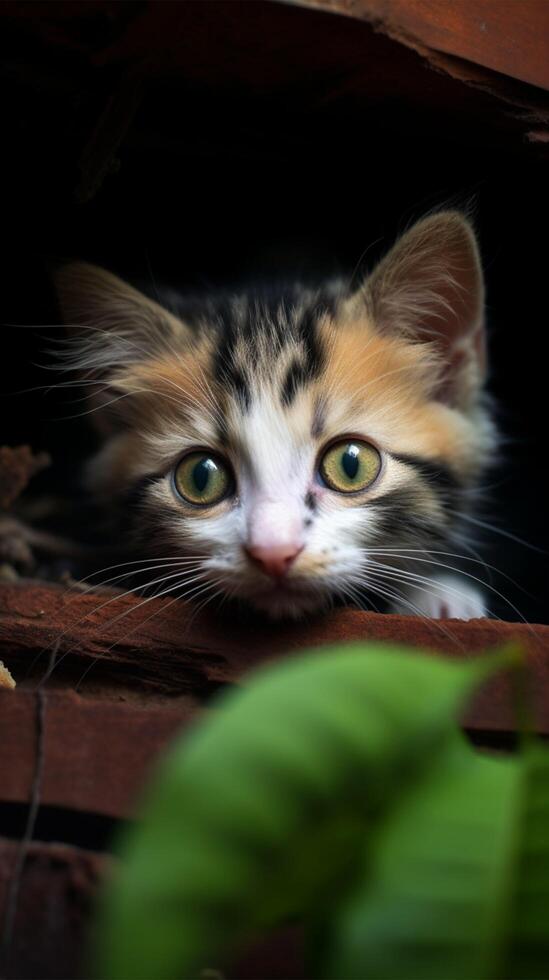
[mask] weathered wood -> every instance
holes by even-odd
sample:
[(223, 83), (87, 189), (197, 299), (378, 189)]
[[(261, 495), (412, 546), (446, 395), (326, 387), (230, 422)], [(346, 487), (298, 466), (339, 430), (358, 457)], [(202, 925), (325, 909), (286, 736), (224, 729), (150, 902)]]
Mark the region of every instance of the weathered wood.
[[(221, 684), (240, 682), (253, 666), (310, 646), (364, 639), (403, 643), (443, 652), (459, 660), (516, 637), (529, 652), (532, 686), (539, 730), (549, 735), (549, 626), (531, 627), (488, 620), (431, 622), (427, 620), (340, 610), (306, 623), (278, 626), (239, 624), (196, 612), (184, 604), (159, 599), (141, 607), (138, 598), (75, 594), (54, 586), (6, 586), (0, 587), (0, 654), (21, 684), (17, 690), (0, 694), (1, 799), (16, 802), (28, 801), (36, 762), (36, 722), (39, 696), (44, 699), (44, 768), (41, 791), (42, 803), (120, 817), (130, 814), (148, 770), (172, 735), (195, 715), (206, 697)], [(514, 729), (514, 713), (507, 681), (492, 682), (469, 710), (464, 723), (476, 733), (508, 732)], [(57, 650), (58, 670), (35, 692), (53, 647)], [(96, 663), (77, 693), (65, 687)], [(28, 665), (42, 652), (41, 668), (25, 680)]]
[[(513, 1), (507, 18), (505, 0), (483, 0), (487, 18), (466, 15), (475, 9), (472, 0), (413, 1), (402, 0), (295, 0), (294, 6), (280, 1), (211, 0), (207, 3), (146, 3), (133, 7), (100, 0), (91, 5), (75, 0), (69, 5), (0, 3), (4, 31), (10, 55), (25, 31), (42, 55), (28, 70), (41, 93), (51, 72), (59, 95), (42, 108), (53, 123), (65, 159), (83, 151), (81, 140), (71, 141), (72, 130), (86, 115), (94, 65), (113, 72), (113, 86), (98, 118), (96, 106), (87, 118), (80, 194), (84, 199), (95, 191), (106, 171), (115, 167), (121, 142), (126, 150), (152, 142), (161, 152), (163, 135), (156, 129), (150, 134), (142, 120), (138, 135), (129, 124), (142, 91), (169, 82), (161, 97), (180, 103), (191, 84), (204, 96), (215, 91), (215, 105), (262, 100), (261, 111), (254, 114), (253, 147), (258, 133), (274, 125), (269, 112), (279, 98), (287, 109), (283, 116), (289, 125), (297, 110), (299, 124), (292, 141), (312, 127), (318, 140), (334, 116), (359, 107), (363, 117), (379, 111), (397, 126), (400, 113), (434, 114), (440, 135), (472, 139), (475, 145), (510, 145), (522, 153), (534, 152), (522, 139), (527, 132), (545, 133), (549, 111), (545, 91), (521, 81), (522, 73), (513, 74), (515, 62), (521, 66), (530, 31), (533, 55), (528, 51), (524, 65), (538, 64), (545, 37), (546, 4), (535, 7), (535, 0)], [(483, 48), (487, 33), (486, 52), (501, 49), (509, 60), (509, 75), (495, 72)], [(467, 40), (467, 31), (480, 36), (476, 62), (472, 42), (452, 47), (451, 25), (455, 22)], [(184, 137), (170, 129), (167, 140), (168, 152), (181, 140), (193, 139), (187, 118)], [(69, 114), (75, 91), (78, 95), (78, 118)], [(529, 113), (508, 112), (508, 102)], [(444, 70), (434, 79), (431, 66)], [(540, 11), (523, 17), (523, 9)], [(516, 50), (511, 46), (516, 26)], [(444, 36), (439, 42), (435, 28)]]
[[(92, 906), (97, 890), (110, 862), (107, 856), (60, 844), (31, 842), (27, 847), (21, 878), (12, 937), (2, 968), (2, 977), (6, 980), (70, 980), (83, 975), (83, 958)], [(0, 838), (0, 915), (4, 908), (17, 857), (18, 843)]]
[(212, 692), (218, 684), (234, 681), (242, 672), (265, 660), (311, 646), (364, 639), (411, 644), (460, 657), (491, 648), (515, 637), (522, 642), (545, 681), (548, 668), (549, 626), (508, 623), (487, 619), (434, 621), (418, 617), (382, 615), (351, 609), (341, 609), (297, 623), (239, 622), (233, 617), (198, 611), (188, 604), (168, 599), (143, 600), (134, 596), (95, 593), (81, 594), (59, 586), (28, 582), (0, 585), (0, 654), (18, 682), (24, 678), (31, 663), (43, 674), (52, 650), (56, 651), (57, 665), (77, 662), (83, 670), (92, 663), (97, 672), (123, 667), (124, 677), (165, 694), (179, 695), (188, 691), (204, 695)]
[[(90, 948), (89, 936), (90, 920), (100, 887), (109, 871), (112, 859), (108, 855), (60, 844), (32, 841), (27, 848), (21, 878), (13, 934), (8, 956), (0, 967), (3, 980), (76, 980), (90, 975), (86, 963)], [(259, 977), (268, 977), (272, 980), (298, 980), (305, 975), (302, 937), (299, 928), (285, 928), (252, 945), (233, 968), (222, 972), (230, 980), (255, 980)], [(0, 923), (17, 857), (18, 842), (0, 838)]]
[[(112, 817), (129, 817), (150, 769), (171, 738), (188, 722), (191, 715), (188, 705), (173, 708), (169, 706), (136, 707), (115, 702), (81, 698), (73, 692), (46, 691), (41, 693), (43, 699), (44, 765), (40, 790), (40, 804), (96, 813)], [(38, 707), (38, 694), (28, 691), (20, 691), (0, 701), (0, 801), (23, 803), (30, 799), (37, 758), (36, 722)]]
[(301, 5), (322, 9), (369, 21), (394, 39), (427, 53), (430, 49), (463, 59), (542, 88), (549, 89), (549, 66), (548, 49), (549, 27), (549, 5), (546, 0), (460, 0), (454, 3), (447, 0), (297, 0)]

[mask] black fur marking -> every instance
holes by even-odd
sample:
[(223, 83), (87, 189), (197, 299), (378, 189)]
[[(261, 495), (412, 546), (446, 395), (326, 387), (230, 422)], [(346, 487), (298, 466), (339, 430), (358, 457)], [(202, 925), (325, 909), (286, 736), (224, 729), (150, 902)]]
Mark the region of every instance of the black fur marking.
[(228, 379), (235, 395), (240, 402), (242, 407), (249, 411), (251, 403), (251, 393), (249, 385), (241, 370), (238, 367), (234, 366), (229, 374)]
[(214, 360), (214, 375), (217, 381), (223, 381), (226, 375), (228, 368), (232, 366), (237, 338), (229, 303), (220, 301), (215, 312), (215, 320), (220, 336), (220, 340)]
[(401, 454), (393, 454), (393, 458), (407, 466), (413, 468), (419, 476), (438, 492), (447, 498), (454, 499), (462, 485), (458, 478), (453, 474), (448, 466), (441, 461), (435, 461), (411, 455)]
[[(370, 506), (374, 507), (382, 519), (377, 532), (383, 536), (393, 538), (400, 542), (414, 540), (429, 547), (448, 545), (450, 528), (454, 522), (450, 518), (437, 520), (435, 515), (424, 510), (424, 501), (418, 487), (409, 486), (397, 488), (371, 501)], [(436, 494), (443, 507), (456, 507), (461, 486), (460, 482), (445, 463), (405, 454), (393, 454), (393, 458), (412, 469)]]
[(314, 439), (320, 439), (324, 431), (325, 421), (325, 405), (319, 398), (314, 405), (313, 416), (311, 428), (311, 437)]
[(281, 399), (283, 404), (290, 405), (295, 397), (299, 389), (319, 377), (325, 362), (325, 357), (318, 333), (318, 319), (325, 312), (325, 308), (316, 304), (305, 309), (297, 326), (297, 338), (301, 343), (303, 358), (295, 358), (289, 366), (281, 391)]
[(316, 498), (312, 491), (308, 491), (305, 497), (305, 505), (311, 512), (316, 513), (318, 507), (318, 503)]
[(335, 314), (338, 298), (327, 291), (321, 294), (295, 286), (278, 289), (255, 289), (245, 296), (233, 298), (221, 296), (211, 298), (204, 311), (205, 322), (211, 324), (218, 337), (212, 367), (214, 376), (218, 383), (232, 387), (243, 405), (249, 407), (251, 399), (250, 386), (246, 379), (244, 366), (239, 362), (244, 349), (246, 361), (254, 363), (256, 356), (264, 359), (266, 350), (275, 359), (288, 344), (297, 344), (300, 353), (289, 366), (280, 393), (283, 405), (290, 405), (300, 388), (319, 377), (325, 362), (325, 354), (318, 332), (318, 324), (321, 317)]
[(221, 335), (221, 339), (216, 353), (214, 357), (213, 372), (216, 381), (223, 385), (227, 385), (231, 388), (243, 407), (248, 410), (251, 403), (251, 394), (250, 387), (241, 368), (235, 361), (236, 346), (238, 341), (238, 334), (231, 316), (230, 305), (222, 304), (217, 311), (217, 319)]
[(368, 506), (374, 509), (379, 519), (376, 525), (376, 533), (378, 540), (382, 540), (384, 544), (393, 543), (404, 545), (412, 542), (428, 548), (448, 545), (449, 529), (445, 523), (438, 525), (432, 513), (424, 513), (421, 506), (421, 495), (407, 487), (398, 487), (369, 502)]
[(146, 490), (152, 485), (163, 478), (163, 473), (155, 473), (143, 477), (136, 481), (126, 492), (123, 496), (123, 505), (128, 508), (132, 509), (141, 504), (145, 495)]
[(308, 374), (306, 366), (302, 360), (295, 358), (290, 365), (283, 383), (280, 395), (282, 404), (288, 407), (292, 403), (299, 389), (305, 386), (308, 380)]
[(146, 503), (146, 492), (148, 488), (163, 478), (163, 474), (159, 473), (155, 473), (143, 477), (136, 481), (122, 496), (119, 501), (120, 517), (120, 526), (119, 530), (123, 534), (135, 529), (136, 521), (141, 521)]
[(317, 329), (318, 320), (325, 311), (324, 307), (318, 306), (308, 308), (302, 316), (299, 326), (299, 332), (304, 349), (307, 377), (311, 380), (319, 376), (323, 368), (325, 360), (324, 354)]

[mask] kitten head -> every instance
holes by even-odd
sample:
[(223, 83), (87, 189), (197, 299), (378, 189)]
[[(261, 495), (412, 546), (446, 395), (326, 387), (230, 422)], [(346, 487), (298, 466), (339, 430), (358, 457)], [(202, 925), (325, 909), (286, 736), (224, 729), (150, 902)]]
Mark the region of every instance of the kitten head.
[(482, 406), (481, 389), (485, 370), (482, 274), (474, 235), (468, 222), (456, 212), (443, 212), (424, 219), (407, 232), (357, 290), (340, 283), (318, 293), (299, 287), (274, 296), (253, 293), (172, 305), (154, 302), (105, 271), (81, 263), (64, 267), (57, 276), (64, 317), (73, 328), (67, 364), (81, 371), (103, 434), (104, 445), (88, 467), (88, 481), (97, 493), (123, 504), (138, 500), (133, 512), (134, 535), (143, 556), (154, 555), (175, 562), (161, 588), (193, 598), (236, 597), (273, 616), (299, 615), (330, 602), (335, 596), (357, 599), (365, 590), (386, 597), (399, 589), (381, 568), (398, 565), (406, 549), (449, 549), (458, 531), (463, 492), (472, 488), (493, 446), (493, 430)]

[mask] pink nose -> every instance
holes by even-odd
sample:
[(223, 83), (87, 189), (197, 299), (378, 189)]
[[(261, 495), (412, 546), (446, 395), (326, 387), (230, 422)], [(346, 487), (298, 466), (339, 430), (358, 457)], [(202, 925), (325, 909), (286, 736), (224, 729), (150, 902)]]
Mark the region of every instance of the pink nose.
[(303, 546), (298, 546), (294, 544), (285, 544), (273, 546), (253, 546), (246, 549), (249, 558), (256, 565), (266, 574), (276, 579), (284, 577), (288, 572), (292, 564), (303, 549)]

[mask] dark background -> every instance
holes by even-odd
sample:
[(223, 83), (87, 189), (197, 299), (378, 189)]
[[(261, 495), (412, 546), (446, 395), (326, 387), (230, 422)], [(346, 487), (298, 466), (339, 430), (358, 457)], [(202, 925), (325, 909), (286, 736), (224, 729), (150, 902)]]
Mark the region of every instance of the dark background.
[(2, 60), (0, 184), (2, 261), (0, 320), (2, 326), (0, 443), (28, 443), (53, 455), (54, 467), (40, 479), (42, 486), (70, 484), (93, 440), (72, 394), (55, 387), (56, 375), (40, 366), (52, 362), (47, 350), (59, 319), (51, 286), (51, 266), (62, 258), (85, 257), (141, 282), (170, 282), (182, 289), (240, 283), (252, 275), (309, 277), (370, 268), (402, 229), (431, 208), (445, 204), (470, 206), (478, 230), (487, 280), (490, 383), (502, 436), (501, 461), (488, 475), (479, 517), (510, 536), (480, 532), (483, 556), (517, 583), (495, 574), (492, 585), (513, 604), (494, 596), (491, 610), (502, 618), (549, 622), (546, 417), (547, 165), (542, 153), (525, 139), (519, 108), (432, 69), (419, 56), (353, 20), (265, 3), (155, 4), (113, 4), (5, 4), (0, 7)]

